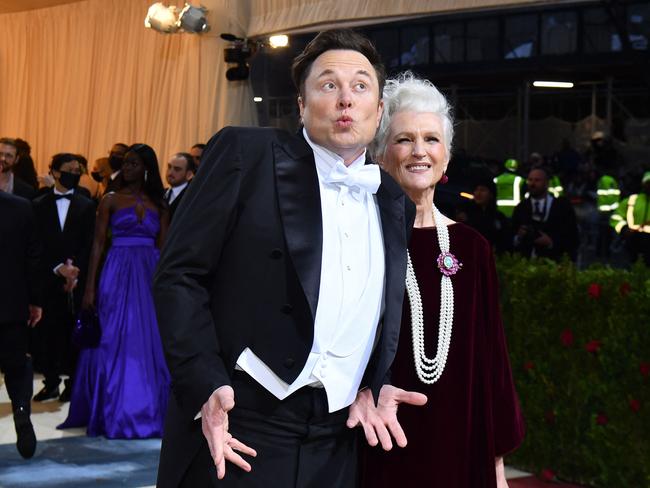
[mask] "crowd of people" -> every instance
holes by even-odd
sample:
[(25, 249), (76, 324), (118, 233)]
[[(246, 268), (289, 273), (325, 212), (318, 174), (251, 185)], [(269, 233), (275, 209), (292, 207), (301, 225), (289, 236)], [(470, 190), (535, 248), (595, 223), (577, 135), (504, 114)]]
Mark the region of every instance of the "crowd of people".
[[(26, 170), (29, 145), (0, 138), (0, 225), (3, 255), (11, 256), (8, 278), (0, 281), (0, 295), (11, 307), (0, 306), (0, 357), (14, 413), (20, 455), (33, 457), (37, 442), (29, 419), (33, 366), (44, 374), (44, 384), (33, 401), (71, 401), (68, 417), (60, 428), (86, 426), (88, 434), (117, 438), (163, 437), (157, 486), (269, 486), (296, 487), (445, 486), (463, 488), (507, 488), (502, 458), (522, 443), (524, 429), (500, 316), (494, 254), (513, 251), (529, 256), (576, 259), (579, 242), (575, 203), (562, 195), (570, 180), (554, 180), (545, 161), (536, 161), (522, 174), (515, 160), (506, 162), (504, 175), (490, 175), (476, 182), (470, 199), (443, 216), (434, 203), (435, 190), (448, 183), (454, 126), (448, 102), (432, 83), (407, 72), (386, 81), (381, 59), (368, 39), (346, 29), (321, 32), (294, 61), (292, 72), (298, 95), (302, 128), (295, 136), (276, 129), (225, 128), (207, 146), (197, 145), (168, 159), (165, 190), (154, 150), (146, 144), (117, 144), (89, 170), (83, 156), (55, 154), (47, 178)], [(643, 177), (645, 194), (607, 207), (615, 231), (645, 233), (650, 173)], [(92, 311), (102, 329), (98, 344), (72, 346), (79, 310)], [(619, 211), (646, 201), (642, 223), (635, 220), (638, 211)], [(364, 443), (353, 428), (362, 428)]]
[[(25, 141), (0, 138), (0, 194), (3, 198), (2, 220), (8, 219), (14, 206), (18, 209), (13, 216), (22, 218), (3, 231), (3, 255), (15, 257), (16, 269), (1, 281), (12, 288), (3, 296), (1, 324), (3, 355), (1, 364), (12, 403), (17, 434), (17, 447), (23, 458), (34, 456), (36, 439), (29, 419), (33, 370), (44, 374), (43, 387), (32, 397), (35, 402), (52, 401), (71, 402), (68, 417), (60, 428), (84, 426), (90, 435), (104, 435), (110, 438), (135, 438), (161, 436), (169, 386), (169, 374), (164, 360), (151, 293), (152, 278), (169, 223), (198, 167), (204, 144), (197, 144), (187, 152), (178, 152), (168, 160), (166, 176), (168, 188), (164, 189), (155, 152), (145, 144), (113, 144), (108, 157), (98, 159), (89, 171), (84, 156), (61, 152), (52, 157), (48, 175), (38, 178)], [(74, 331), (82, 310), (92, 310), (101, 325), (101, 340), (93, 348), (74, 343)], [(30, 330), (20, 322), (27, 311), (29, 315)], [(6, 248), (5, 241), (20, 247), (18, 251)], [(18, 286), (11, 285), (14, 275)]]
[(522, 167), (514, 158), (507, 159), (501, 167), (501, 172), (492, 172), (485, 167), (471, 178), (472, 190), (468, 197), (448, 208), (457, 220), (464, 222), (478, 230), (491, 243), (495, 253), (516, 252), (528, 257), (538, 256), (558, 260), (565, 256), (584, 265), (597, 261), (612, 264), (612, 253), (624, 250), (627, 256), (614, 264), (625, 265), (641, 260), (650, 265), (650, 206), (646, 203), (650, 192), (650, 171), (629, 174), (612, 164), (606, 164), (602, 161), (616, 161), (615, 153), (609, 144), (601, 151), (604, 136), (602, 132), (595, 132), (590, 150), (581, 155), (565, 141), (560, 151), (549, 157), (534, 152)]

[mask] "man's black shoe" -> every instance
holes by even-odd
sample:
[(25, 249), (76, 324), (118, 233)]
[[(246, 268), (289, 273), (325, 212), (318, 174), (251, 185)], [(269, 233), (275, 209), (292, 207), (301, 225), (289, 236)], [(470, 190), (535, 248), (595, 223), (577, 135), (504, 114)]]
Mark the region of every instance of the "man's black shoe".
[(64, 403), (69, 402), (71, 398), (71, 386), (68, 384), (66, 384), (64, 389), (60, 395), (59, 396), (59, 402)]
[(34, 396), (33, 400), (36, 402), (41, 402), (58, 398), (59, 396), (59, 387), (57, 386), (53, 388), (49, 388), (45, 386)]
[(14, 420), (17, 437), (16, 447), (19, 453), (23, 458), (28, 459), (34, 456), (37, 442), (34, 430), (30, 418), (29, 413), (25, 407), (18, 407), (14, 413)]

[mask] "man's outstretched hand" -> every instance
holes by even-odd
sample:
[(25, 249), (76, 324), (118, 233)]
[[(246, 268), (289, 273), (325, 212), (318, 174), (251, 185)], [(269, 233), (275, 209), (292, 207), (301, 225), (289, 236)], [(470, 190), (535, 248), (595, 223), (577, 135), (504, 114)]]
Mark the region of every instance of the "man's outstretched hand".
[(376, 446), (379, 442), (384, 450), (391, 450), (393, 446), (391, 436), (399, 447), (406, 447), (407, 439), (397, 419), (398, 404), (403, 403), (420, 406), (427, 402), (427, 396), (421, 393), (402, 390), (391, 385), (384, 385), (380, 391), (378, 402), (376, 407), (370, 389), (365, 389), (359, 392), (349, 411), (349, 417), (346, 425), (351, 429), (361, 424), (369, 445)]
[(237, 452), (255, 457), (257, 455), (256, 451), (237, 440), (228, 431), (228, 412), (235, 406), (233, 388), (226, 385), (215, 390), (201, 409), (202, 432), (208, 443), (211, 455), (217, 469), (217, 475), (219, 479), (224, 479), (226, 468), (226, 461), (234, 464), (247, 472), (251, 470), (250, 464), (242, 458)]

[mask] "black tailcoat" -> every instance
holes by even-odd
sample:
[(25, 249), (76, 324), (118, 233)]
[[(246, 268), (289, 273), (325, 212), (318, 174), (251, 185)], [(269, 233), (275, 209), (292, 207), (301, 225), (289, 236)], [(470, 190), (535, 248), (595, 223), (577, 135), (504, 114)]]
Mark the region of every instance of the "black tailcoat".
[[(154, 280), (154, 296), (163, 345), (172, 380), (172, 394), (167, 415), (157, 486), (177, 486), (203, 439), (199, 422), (192, 421), (203, 404), (217, 387), (228, 384), (237, 359), (247, 346), (286, 383), (292, 383), (302, 370), (312, 347), (315, 317), (321, 276), (322, 222), (319, 187), (313, 152), (303, 138), (275, 129), (225, 128), (212, 138), (203, 157), (199, 171), (187, 191), (172, 223)], [(382, 183), (376, 195), (381, 220), (386, 268), (383, 318), (374, 350), (362, 382), (376, 394), (384, 383), (396, 351), (404, 292), (407, 237), (414, 218), (414, 207), (391, 177), (382, 171)]]

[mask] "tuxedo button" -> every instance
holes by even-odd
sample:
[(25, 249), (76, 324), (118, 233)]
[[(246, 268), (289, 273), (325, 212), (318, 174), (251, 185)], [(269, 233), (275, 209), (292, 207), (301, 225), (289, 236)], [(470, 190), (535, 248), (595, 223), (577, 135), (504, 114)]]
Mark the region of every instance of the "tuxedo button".
[(270, 252), (270, 257), (273, 259), (280, 259), (283, 255), (282, 249), (276, 248)]
[(295, 360), (292, 358), (286, 358), (283, 363), (284, 366), (289, 369), (293, 367), (295, 363)]
[(281, 311), (286, 314), (291, 314), (293, 310), (293, 306), (290, 304), (286, 304), (282, 306)]

